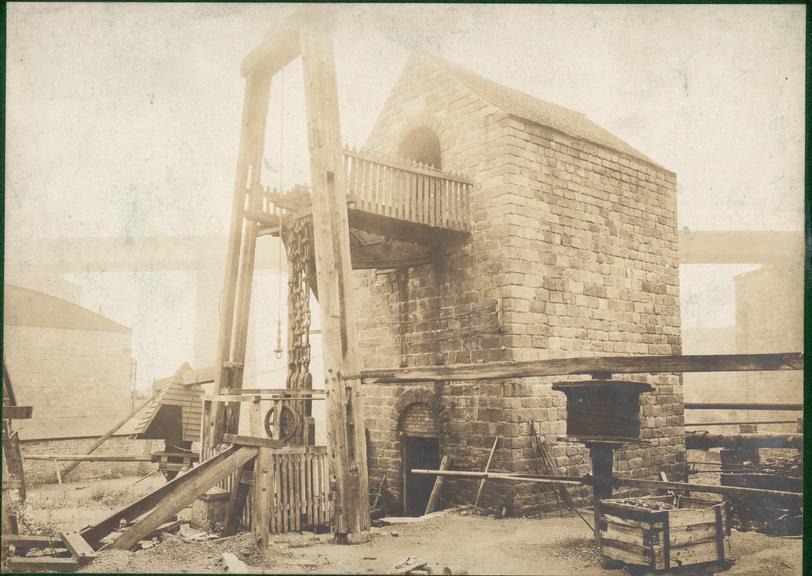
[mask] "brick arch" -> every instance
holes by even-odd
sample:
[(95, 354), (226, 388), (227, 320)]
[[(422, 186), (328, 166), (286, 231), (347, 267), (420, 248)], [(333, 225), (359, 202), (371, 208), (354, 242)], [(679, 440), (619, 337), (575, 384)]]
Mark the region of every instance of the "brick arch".
[(450, 419), (446, 409), (443, 407), (441, 397), (433, 391), (427, 388), (408, 388), (401, 393), (396, 399), (392, 409), (393, 413), (392, 421), (394, 422), (396, 431), (400, 429), (401, 420), (407, 409), (414, 404), (424, 404), (428, 406), (434, 416), (437, 426), (443, 434), (447, 434), (450, 430)]
[(445, 126), (441, 119), (436, 118), (433, 114), (422, 114), (404, 123), (402, 127), (399, 131), (395, 139), (399, 146), (409, 135), (418, 130), (422, 129), (431, 131), (437, 138), (439, 142), (440, 164), (438, 168), (442, 169), (445, 164), (445, 155), (444, 153), (447, 148), (447, 143), (445, 142), (446, 132)]

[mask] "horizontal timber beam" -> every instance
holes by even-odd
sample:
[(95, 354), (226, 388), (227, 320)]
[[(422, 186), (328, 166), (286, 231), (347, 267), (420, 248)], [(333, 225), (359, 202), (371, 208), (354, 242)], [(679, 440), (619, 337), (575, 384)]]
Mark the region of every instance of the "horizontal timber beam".
[(779, 411), (803, 411), (804, 408), (802, 403), (736, 403), (732, 402), (718, 403), (693, 403), (689, 402), (684, 405), (684, 409), (699, 410), (756, 410)]
[(727, 495), (750, 496), (767, 496), (779, 498), (803, 500), (803, 493), (753, 488), (688, 483), (626, 478), (619, 478), (615, 477), (614, 482), (615, 487), (630, 487), (645, 488), (657, 490), (674, 490), (689, 491)]
[(324, 5), (300, 7), (287, 19), (282, 26), (270, 31), (264, 40), (251, 51), (243, 60), (241, 64), (241, 76), (246, 77), (256, 73), (274, 74), (298, 57), (301, 53), (301, 45), (300, 32), (303, 27), (319, 23), (330, 23), (335, 19), (336, 9)]
[(713, 355), (604, 357), (567, 358), (522, 362), (502, 362), (377, 370), (366, 370), (353, 377), (384, 383), (403, 383), (490, 380), (514, 378), (595, 374), (669, 373), (798, 370), (803, 370), (803, 353), (784, 353), (780, 354)]
[(490, 472), (466, 471), (458, 471), (434, 469), (411, 469), (411, 474), (476, 479), (484, 479), (518, 481), (525, 482), (564, 485), (589, 485), (593, 482), (590, 476), (564, 476), (542, 475), (525, 475), (508, 473)]
[(720, 447), (725, 448), (803, 448), (803, 434), (759, 433), (717, 434), (695, 431), (690, 431), (685, 434), (686, 449), (707, 449)]
[(104, 455), (86, 454), (82, 455), (70, 454), (38, 455), (27, 455), (23, 454), (23, 460), (37, 460), (66, 462), (70, 461), (81, 462), (135, 462), (139, 461), (148, 462), (152, 461), (151, 456), (147, 455), (128, 455), (124, 454), (118, 455)]

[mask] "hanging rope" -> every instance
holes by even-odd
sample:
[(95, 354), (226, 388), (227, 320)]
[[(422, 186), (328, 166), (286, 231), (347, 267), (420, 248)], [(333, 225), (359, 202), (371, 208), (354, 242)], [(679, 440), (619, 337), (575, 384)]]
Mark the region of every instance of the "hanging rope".
[[(277, 337), (276, 346), (274, 352), (276, 358), (281, 359), (284, 351), (282, 347), (281, 320), (281, 297), (282, 275), (282, 261), (283, 231), (284, 221), (280, 219), (280, 229), (278, 251), (278, 272), (277, 295)], [(281, 73), (280, 96), (280, 140), (279, 151), (280, 159), (279, 182), (279, 193), (282, 194), (284, 185), (284, 115), (285, 111), (284, 104), (284, 67)]]

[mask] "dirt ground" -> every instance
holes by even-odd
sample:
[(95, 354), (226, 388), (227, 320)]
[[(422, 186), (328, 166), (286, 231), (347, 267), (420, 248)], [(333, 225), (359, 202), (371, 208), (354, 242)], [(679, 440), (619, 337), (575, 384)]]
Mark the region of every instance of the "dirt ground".
[[(273, 536), (267, 560), (263, 562), (250, 534), (243, 533), (232, 537), (193, 541), (183, 534), (167, 535), (153, 547), (135, 552), (103, 551), (98, 558), (80, 571), (91, 573), (224, 573), (222, 554), (229, 551), (258, 572), (288, 574), (385, 574), (394, 565), (412, 556), (424, 561), (433, 574), (441, 574), (444, 567), (456, 564), (471, 574), (595, 575), (600, 574), (628, 575), (628, 570), (602, 570), (588, 527), (577, 517), (537, 519), (505, 518), (500, 519), (468, 514), (454, 513), (418, 522), (373, 528), (366, 543), (347, 546), (334, 545), (329, 534), (302, 533)], [(38, 533), (81, 528), (148, 492), (164, 482), (159, 475), (134, 484), (135, 478), (103, 481), (88, 485), (45, 486), (31, 489), (27, 520)], [(800, 539), (781, 538), (734, 531), (732, 538), (733, 566), (721, 573), (733, 575), (786, 576), (801, 574), (802, 543)], [(715, 572), (693, 570), (680, 574), (706, 574)]]

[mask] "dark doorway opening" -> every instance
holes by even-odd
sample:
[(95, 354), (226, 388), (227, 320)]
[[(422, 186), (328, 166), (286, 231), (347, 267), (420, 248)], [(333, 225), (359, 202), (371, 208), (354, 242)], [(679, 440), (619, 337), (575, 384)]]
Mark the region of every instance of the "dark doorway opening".
[(435, 476), (411, 474), (411, 469), (438, 469), (440, 464), (440, 453), (439, 438), (434, 437), (414, 436), (403, 435), (402, 440), (404, 472), (404, 481), (403, 502), (404, 514), (408, 516), (419, 516), (424, 514), (435, 480)]

